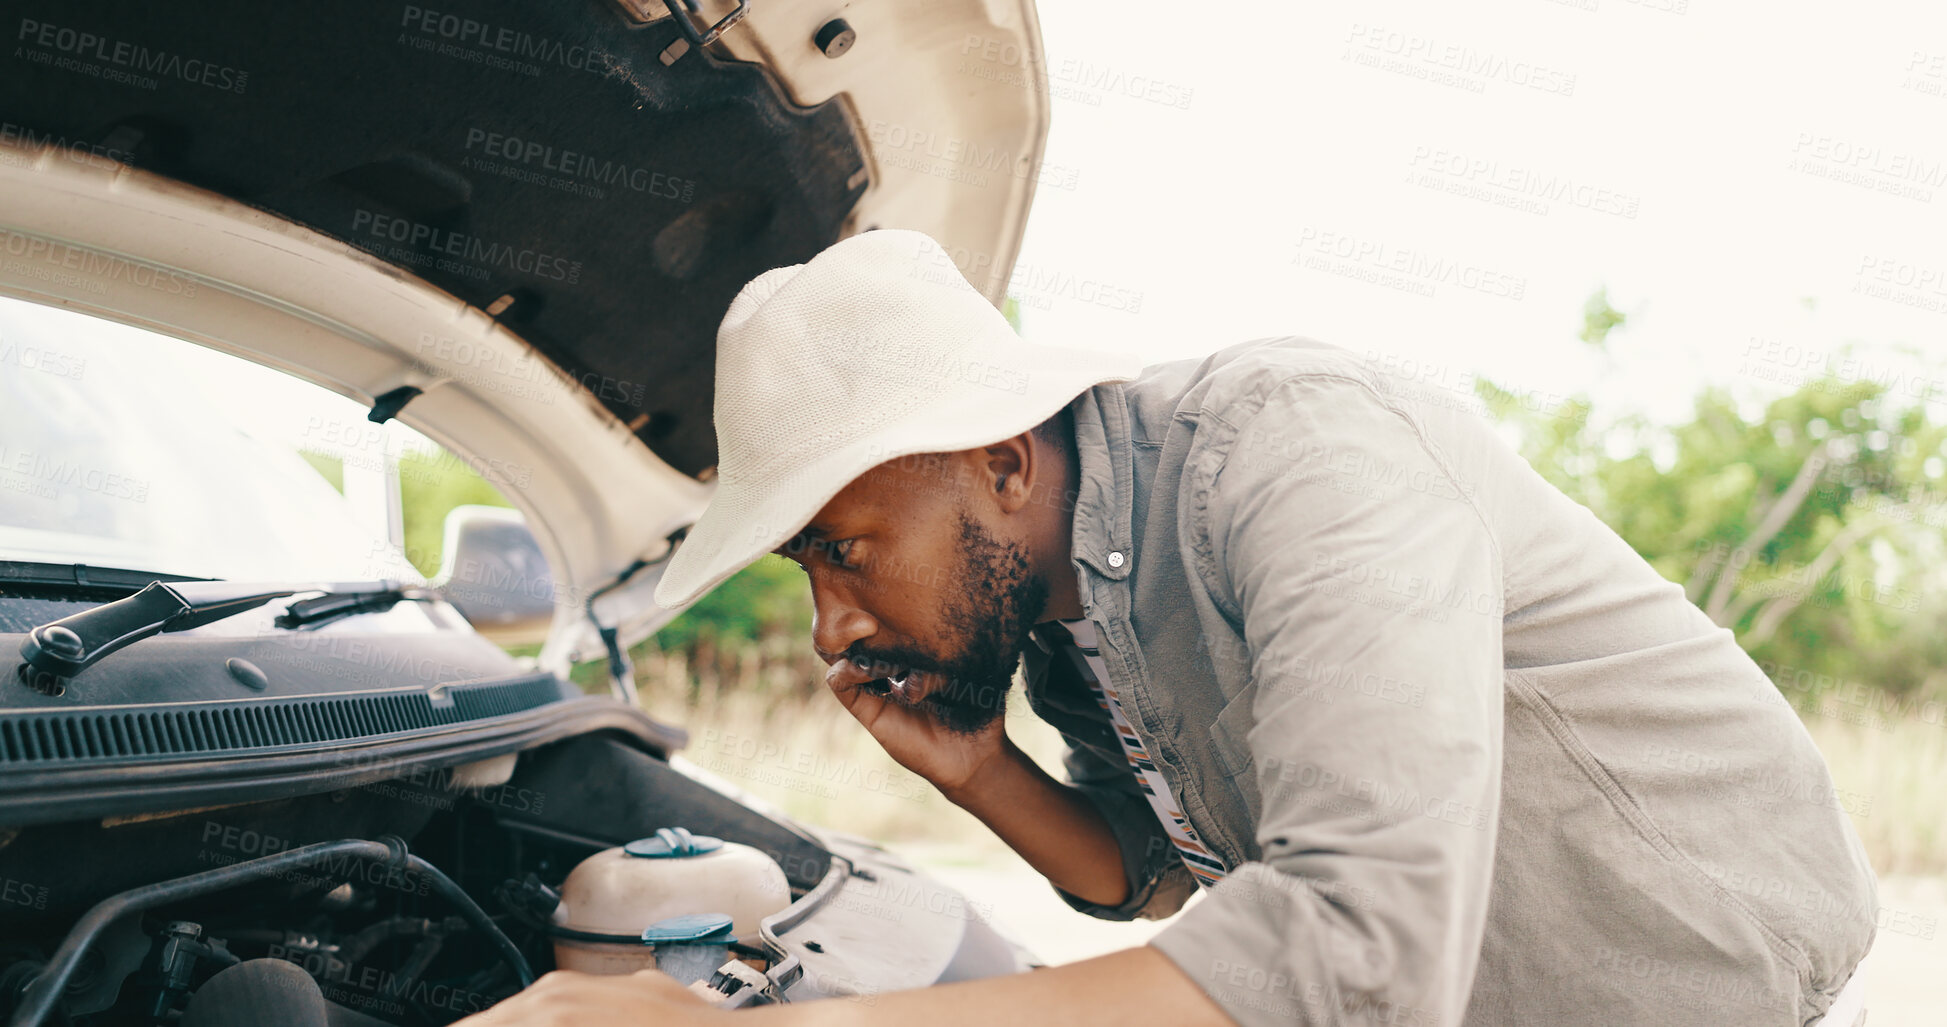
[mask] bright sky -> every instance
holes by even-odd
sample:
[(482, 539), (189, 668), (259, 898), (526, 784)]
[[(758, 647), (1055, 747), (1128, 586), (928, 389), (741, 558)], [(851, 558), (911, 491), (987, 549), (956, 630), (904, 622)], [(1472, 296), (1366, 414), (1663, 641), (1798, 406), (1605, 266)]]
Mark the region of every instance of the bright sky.
[[(1947, 5), (1933, 3), (1733, 4), (1718, 0), (1489, 0), (1461, 5), (1420, 0), (1196, 5), (1135, 0), (1109, 5), (1048, 0), (1040, 8), (1054, 100), (1048, 162), (1078, 169), (1073, 190), (1041, 188), (1022, 255), (1023, 332), (1034, 339), (1133, 348), (1153, 360), (1195, 355), (1261, 335), (1304, 334), (1362, 351), (1432, 363), (1451, 378), (1475, 371), (1532, 391), (1577, 391), (1608, 378), (1597, 394), (1678, 418), (1698, 383), (1718, 380), (1759, 396), (1785, 391), (1776, 376), (1818, 370), (1839, 342), (1912, 347), (1947, 360)], [(1619, 366), (1609, 370), (1575, 339), (1585, 298), (1602, 285), (1631, 323), (1612, 338)], [(1109, 302), (1084, 302), (1073, 287), (1032, 288), (1035, 275), (1093, 281)], [(1111, 308), (1138, 292), (1139, 313)]]

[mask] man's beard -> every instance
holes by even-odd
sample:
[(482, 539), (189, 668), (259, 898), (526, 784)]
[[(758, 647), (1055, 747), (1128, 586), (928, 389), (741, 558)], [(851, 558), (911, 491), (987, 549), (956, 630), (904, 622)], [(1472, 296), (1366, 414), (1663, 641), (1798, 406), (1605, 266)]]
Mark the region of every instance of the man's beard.
[(995, 538), (969, 517), (964, 508), (957, 513), (962, 554), (960, 573), (949, 589), (944, 614), (947, 636), (964, 640), (956, 653), (937, 655), (905, 647), (851, 646), (845, 657), (910, 668), (930, 674), (941, 683), (914, 705), (949, 730), (966, 735), (978, 734), (1003, 715), (1021, 652), (1031, 641), (1029, 632), (1045, 609), (1050, 592), (1044, 577), (1034, 572), (1023, 546)]

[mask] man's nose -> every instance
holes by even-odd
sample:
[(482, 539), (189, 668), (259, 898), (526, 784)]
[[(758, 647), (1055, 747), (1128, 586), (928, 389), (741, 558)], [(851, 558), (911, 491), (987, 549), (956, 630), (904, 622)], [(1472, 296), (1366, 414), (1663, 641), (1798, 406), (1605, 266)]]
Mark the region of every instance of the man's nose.
[(842, 658), (844, 653), (859, 640), (871, 637), (877, 630), (876, 621), (868, 614), (855, 606), (834, 600), (826, 601), (814, 600), (812, 640), (820, 658), (829, 665)]

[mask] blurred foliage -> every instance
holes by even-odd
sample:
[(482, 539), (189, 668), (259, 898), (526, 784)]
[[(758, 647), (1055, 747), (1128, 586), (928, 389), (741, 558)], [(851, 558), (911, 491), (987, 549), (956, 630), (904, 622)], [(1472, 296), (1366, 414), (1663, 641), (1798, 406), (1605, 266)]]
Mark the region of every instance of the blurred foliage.
[(808, 582), (802, 570), (784, 558), (768, 554), (711, 591), (657, 633), (657, 644), (666, 649), (692, 649), (706, 641), (718, 646), (782, 636), (810, 646), (811, 609)]
[(300, 451), (299, 455), (335, 489), (342, 495), (344, 491), (343, 468), (342, 459), (336, 456), (310, 451)]
[[(406, 556), (416, 569), (431, 579), (440, 569), (445, 520), (449, 512), (462, 505), (512, 506), (498, 490), (454, 454), (441, 450), (429, 452), (411, 448), (402, 455), (397, 464)], [(345, 489), (342, 457), (308, 450), (299, 454), (342, 495)]]
[[(1803, 708), (1825, 692), (1863, 686), (1902, 696), (1947, 694), (1947, 595), (1941, 575), (1947, 497), (1940, 490), (1947, 452), (1947, 427), (1930, 420), (1915, 379), (1889, 364), (1883, 372), (1816, 378), (1767, 403), (1740, 402), (1722, 388), (1709, 388), (1696, 398), (1690, 420), (1662, 427), (1631, 416), (1596, 426), (1586, 397), (1537, 412), (1488, 380), (1477, 381), (1477, 393), (1500, 422), (1515, 429), (1523, 455), (1545, 478), (1593, 511), (1749, 651)], [(1590, 300), (1584, 340), (1624, 324), (1600, 292)], [(1827, 366), (1864, 369), (1877, 366), (1848, 356)]]
[(415, 568), (429, 577), (436, 575), (441, 563), (445, 519), (451, 510), (462, 505), (512, 506), (499, 491), (456, 456), (443, 450), (432, 452), (407, 450), (398, 462), (406, 555)]
[(1613, 307), (1608, 300), (1607, 291), (1604, 287), (1590, 297), (1584, 307), (1584, 325), (1579, 337), (1584, 342), (1598, 348), (1604, 347), (1610, 332), (1626, 323), (1627, 316)]

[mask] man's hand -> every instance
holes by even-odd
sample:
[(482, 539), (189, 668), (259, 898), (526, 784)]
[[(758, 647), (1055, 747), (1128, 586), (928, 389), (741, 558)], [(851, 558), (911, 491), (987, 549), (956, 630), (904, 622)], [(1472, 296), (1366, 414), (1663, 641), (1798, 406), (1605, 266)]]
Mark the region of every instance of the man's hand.
[(907, 703), (863, 689), (873, 674), (841, 659), (828, 672), (826, 682), (838, 699), (898, 763), (934, 784), (944, 796), (981, 820), (1055, 886), (1091, 902), (1112, 906), (1126, 899), (1128, 887), (1118, 844), (1107, 822), (1081, 794), (1050, 777), (1006, 737), (1002, 718), (975, 736), (956, 733)]
[(988, 1027), (1001, 1021), (1019, 1027), (1084, 1023), (1164, 1023), (1194, 1027), (1229, 1023), (1223, 1011), (1167, 957), (1146, 946), (1058, 967), (908, 991), (763, 1006), (735, 1012), (718, 1008), (655, 969), (608, 977), (561, 970), (544, 975), (532, 986), (487, 1011), (459, 1022), (455, 1027), (729, 1027), (732, 1022), (750, 1027), (906, 1027), (919, 1022), (935, 1027)]
[(455, 1027), (640, 1027), (649, 1023), (659, 1027), (722, 1026), (732, 1014), (717, 1008), (666, 974), (656, 970), (645, 970), (629, 975), (597, 975), (561, 970), (546, 974), (528, 988), (484, 1012), (459, 1022)]
[(876, 676), (845, 658), (831, 665), (825, 683), (844, 706), (896, 762), (950, 796), (966, 789), (1005, 752), (1006, 744), (1004, 719), (997, 719), (979, 734), (967, 735), (949, 729), (919, 707), (888, 695), (871, 692), (862, 687)]
[(1173, 1027), (1224, 1027), (1232, 1022), (1195, 982), (1159, 951), (1145, 946), (1057, 967), (913, 990), (756, 1007), (737, 1014), (743, 1027), (978, 1027), (1071, 1027), (1075, 1024), (1167, 1024)]

